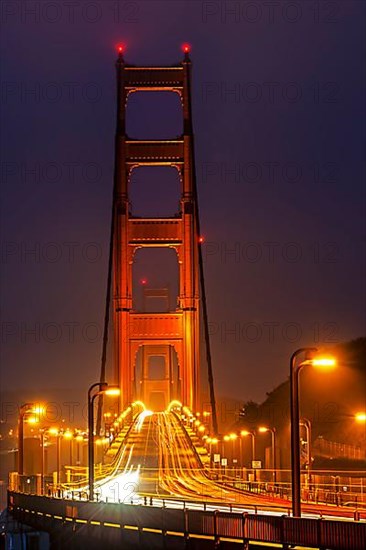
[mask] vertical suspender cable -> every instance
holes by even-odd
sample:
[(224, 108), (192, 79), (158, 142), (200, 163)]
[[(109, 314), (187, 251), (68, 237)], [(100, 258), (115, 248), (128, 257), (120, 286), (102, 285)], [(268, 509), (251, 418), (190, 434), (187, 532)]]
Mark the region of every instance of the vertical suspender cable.
[[(191, 126), (190, 130), (192, 159), (192, 169), (194, 196), (194, 201), (196, 221), (198, 249), (199, 270), (202, 298), (202, 306), (206, 352), (206, 356), (208, 371), (208, 378), (212, 416), (212, 422), (214, 434), (218, 435), (218, 426), (213, 372), (211, 350), (209, 329), (208, 322), (208, 315), (206, 294), (204, 273), (202, 251), (200, 240), (200, 223), (196, 175), (194, 136), (192, 120), (191, 86), (190, 78), (191, 74), (189, 69), (188, 74), (189, 113), (189, 117)], [(188, 54), (185, 59), (189, 60)]]
[[(105, 307), (103, 338), (101, 361), (100, 380), (101, 383), (106, 382), (106, 365), (108, 341), (111, 297), (111, 290), (113, 259), (114, 224), (115, 199), (114, 198), (115, 194), (113, 191), (112, 211), (112, 215), (110, 232), (109, 255), (108, 266), (107, 285)], [(99, 436), (101, 429), (102, 414), (103, 404), (103, 393), (99, 397), (98, 402), (96, 426), (96, 432)]]
[[(106, 382), (106, 365), (108, 341), (109, 327), (110, 311), (113, 263), (114, 236), (115, 226), (117, 184), (117, 166), (118, 140), (120, 133), (120, 120), (121, 98), (121, 85), (120, 68), (123, 62), (123, 57), (121, 52), (116, 63), (117, 75), (117, 120), (115, 142), (114, 177), (112, 201), (112, 207), (110, 231), (108, 268), (107, 284), (104, 322), (103, 339), (101, 361), (100, 382)], [(96, 433), (100, 434), (102, 418), (103, 400), (103, 393), (98, 398), (98, 404), (96, 426)]]

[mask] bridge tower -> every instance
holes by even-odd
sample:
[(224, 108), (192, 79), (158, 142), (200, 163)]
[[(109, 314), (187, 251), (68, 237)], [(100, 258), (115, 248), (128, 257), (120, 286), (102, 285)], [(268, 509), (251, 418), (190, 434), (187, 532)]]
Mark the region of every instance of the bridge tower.
[[(138, 397), (143, 398), (148, 406), (164, 409), (172, 398), (178, 399), (193, 410), (198, 410), (199, 404), (200, 371), (199, 350), (199, 306), (200, 302), (199, 267), (199, 243), (193, 149), (192, 119), (190, 85), (191, 61), (187, 50), (181, 63), (168, 67), (134, 66), (126, 64), (121, 50), (116, 64), (117, 74), (117, 123), (115, 149), (113, 255), (114, 360), (116, 376), (121, 389), (121, 406), (125, 407)], [(179, 301), (165, 313), (138, 312), (133, 310), (132, 297), (133, 284), (132, 269), (136, 251), (145, 247), (169, 247), (176, 251), (179, 268)], [(130, 94), (137, 92), (147, 93), (152, 91), (167, 91), (179, 94), (181, 100), (183, 120), (183, 135), (177, 139), (167, 140), (131, 140), (126, 134), (126, 111)], [(170, 218), (134, 217), (130, 210), (129, 191), (132, 172), (142, 166), (172, 166), (178, 171), (181, 187), (179, 216)], [(155, 355), (163, 358), (166, 366), (159, 380), (150, 378), (148, 360)], [(178, 375), (175, 383), (172, 377), (172, 349), (176, 354), (178, 365)], [(137, 354), (142, 347), (142, 369), (141, 381), (137, 380)]]

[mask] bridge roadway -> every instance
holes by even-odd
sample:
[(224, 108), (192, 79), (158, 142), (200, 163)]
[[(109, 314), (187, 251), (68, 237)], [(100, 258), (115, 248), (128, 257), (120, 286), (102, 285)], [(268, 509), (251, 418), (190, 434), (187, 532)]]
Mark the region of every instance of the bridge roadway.
[[(176, 415), (172, 412), (152, 413), (146, 410), (137, 417), (122, 444), (119, 454), (118, 463), (113, 474), (95, 484), (102, 500), (132, 502), (140, 503), (145, 495), (153, 498), (155, 506), (158, 498), (192, 501), (207, 505), (221, 503), (225, 506), (245, 508), (251, 509), (255, 506), (264, 511), (282, 513), (290, 508), (288, 500), (249, 493), (229, 487), (211, 478), (209, 474), (204, 468), (194, 447), (187, 433)], [(303, 510), (310, 517), (319, 517), (319, 512), (326, 516), (339, 516), (349, 518), (353, 517), (353, 510), (320, 505), (303, 504)]]
[(203, 502), (224, 502), (228, 504), (258, 504), (258, 501), (269, 502), (269, 500), (261, 496), (246, 495), (241, 492), (228, 489), (208, 476), (185, 430), (175, 414), (170, 412), (152, 413), (141, 413), (131, 428), (127, 437), (123, 443), (118, 466), (113, 475), (95, 485), (102, 497), (107, 495), (109, 502), (116, 499), (128, 501), (140, 495), (158, 496), (162, 497), (173, 496)]

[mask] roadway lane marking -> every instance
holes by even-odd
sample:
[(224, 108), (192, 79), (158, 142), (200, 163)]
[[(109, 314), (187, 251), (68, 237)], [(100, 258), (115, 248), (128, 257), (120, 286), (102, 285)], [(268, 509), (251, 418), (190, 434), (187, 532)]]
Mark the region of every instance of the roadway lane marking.
[(136, 530), (137, 532), (138, 528), (139, 527), (135, 526), (123, 525), (125, 526), (123, 527), (124, 529), (135, 530)]
[(93, 520), (91, 520), (90, 523), (92, 525), (96, 525), (100, 526), (101, 524), (101, 522)]
[(87, 522), (87, 520), (81, 519), (76, 519), (74, 520), (78, 523), (86, 524)]
[(116, 523), (104, 522), (103, 525), (107, 527), (121, 528), (121, 525)]
[(63, 519), (63, 517), (62, 516), (54, 515), (54, 517), (53, 515), (54, 519), (64, 520)]

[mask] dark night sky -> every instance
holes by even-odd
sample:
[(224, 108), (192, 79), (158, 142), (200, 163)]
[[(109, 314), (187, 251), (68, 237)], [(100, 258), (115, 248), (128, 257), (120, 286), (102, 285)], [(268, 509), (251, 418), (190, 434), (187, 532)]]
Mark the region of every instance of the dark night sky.
[[(238, 11), (225, 17), (225, 3), (193, 1), (75, 2), (73, 18), (62, 1), (25, 3), (38, 6), (36, 15), (25, 12), (20, 2), (3, 1), (1, 46), (3, 51), (1, 101), (2, 121), (2, 388), (7, 390), (78, 386), (83, 389), (98, 378), (101, 340), (95, 337), (95, 324), (102, 328), (112, 183), (115, 116), (114, 46), (121, 40), (127, 44), (126, 61), (138, 64), (173, 64), (181, 59), (180, 45), (185, 41), (192, 43), (194, 120), (198, 179), (215, 374), (218, 394), (241, 399), (260, 399), (287, 376), (288, 354), (301, 345), (324, 345), (365, 335), (364, 217), (365, 213), (364, 157), (365, 137), (365, 5), (363, 1), (310, 2), (278, 2), (271, 15), (265, 1), (226, 2)], [(134, 137), (175, 137), (181, 128), (176, 95), (166, 103), (155, 97), (132, 98), (129, 128)], [(162, 192), (173, 182), (164, 175), (137, 179), (131, 193), (136, 210), (164, 213), (164, 196), (153, 197), (152, 186)], [(169, 204), (177, 205), (177, 189), (170, 185)], [(75, 243), (73, 258), (66, 243)], [(40, 335), (25, 332), (35, 326)], [(143, 263), (138, 265), (139, 275), (146, 269)], [(35, 256), (24, 253), (36, 248)]]

